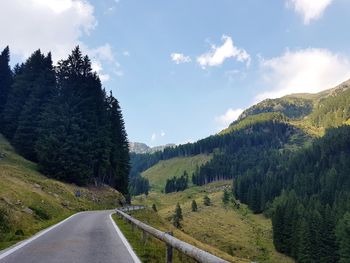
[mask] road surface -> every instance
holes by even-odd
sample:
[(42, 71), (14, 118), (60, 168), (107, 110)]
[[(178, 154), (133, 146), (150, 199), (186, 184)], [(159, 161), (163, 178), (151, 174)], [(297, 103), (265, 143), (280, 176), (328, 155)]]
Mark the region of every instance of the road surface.
[(111, 220), (110, 215), (113, 211), (93, 211), (91, 212), (85, 212), (77, 214), (51, 229), (36, 236), (31, 240), (25, 241), (14, 247), (0, 253), (0, 263), (17, 263), (21, 262), (30, 263), (61, 263), (65, 262), (74, 263), (92, 263), (105, 262), (128, 263), (140, 263), (130, 247), (128, 247), (122, 236), (115, 227)]

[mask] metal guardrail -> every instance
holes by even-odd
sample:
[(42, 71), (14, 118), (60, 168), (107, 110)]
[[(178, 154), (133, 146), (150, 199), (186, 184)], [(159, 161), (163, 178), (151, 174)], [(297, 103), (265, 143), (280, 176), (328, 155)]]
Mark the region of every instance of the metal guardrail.
[(124, 211), (131, 211), (145, 208), (142, 206), (131, 206), (133, 207), (128, 207), (116, 209), (116, 213), (119, 217), (123, 218), (131, 223), (132, 225), (137, 227), (143, 231), (143, 233), (146, 233), (166, 243), (167, 248), (166, 257), (166, 263), (173, 263), (173, 248), (179, 251), (185, 255), (201, 263), (229, 263), (228, 261), (224, 260), (196, 247), (178, 239), (174, 237), (171, 232), (163, 232), (144, 223), (140, 221), (125, 213)]

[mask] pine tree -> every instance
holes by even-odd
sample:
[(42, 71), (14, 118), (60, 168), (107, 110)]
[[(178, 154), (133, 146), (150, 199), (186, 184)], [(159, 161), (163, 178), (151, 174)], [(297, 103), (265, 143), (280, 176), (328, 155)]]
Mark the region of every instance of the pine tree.
[(205, 195), (203, 199), (203, 204), (206, 206), (210, 206), (211, 205), (211, 201), (209, 197), (206, 195)]
[(192, 211), (192, 212), (196, 212), (198, 209), (198, 208), (197, 204), (195, 200), (193, 200), (191, 205)]
[(337, 225), (336, 229), (336, 233), (337, 239), (339, 246), (339, 262), (342, 263), (346, 263), (350, 262), (350, 214), (348, 211), (342, 218)]
[(324, 263), (328, 263), (337, 262), (338, 260), (338, 254), (337, 256), (338, 247), (336, 242), (335, 227), (335, 222), (334, 213), (329, 205), (327, 205), (324, 213), (322, 225), (321, 238), (320, 243), (321, 241), (321, 247), (320, 251), (321, 255), (320, 260), (319, 262)]
[(226, 188), (225, 187), (222, 198), (222, 203), (223, 201), (224, 205), (227, 205), (230, 200), (230, 195)]
[(0, 56), (0, 127), (2, 127), (2, 114), (7, 101), (8, 95), (9, 94), (13, 79), (13, 74), (10, 67), (9, 63), (10, 59), (10, 53), (8, 45), (1, 53)]
[(36, 51), (32, 56), (33, 63), (31, 63), (31, 69), (37, 74), (36, 78), (32, 80), (30, 95), (27, 99), (18, 120), (18, 125), (13, 139), (13, 143), (19, 153), (30, 160), (35, 161), (37, 160), (35, 149), (35, 145), (38, 138), (40, 127), (40, 117), (46, 104), (47, 104), (55, 86), (55, 74), (54, 72), (50, 53), (45, 57), (40, 51)]
[(177, 203), (175, 211), (173, 217), (173, 224), (176, 228), (180, 228), (181, 226), (181, 221), (183, 220), (182, 211), (181, 207), (180, 207), (179, 203)]
[(312, 263), (314, 262), (311, 255), (311, 246), (312, 246), (310, 238), (308, 222), (307, 224), (306, 220), (302, 220), (300, 227), (300, 232), (299, 230), (300, 236), (299, 246), (298, 253), (298, 262), (303, 263)]
[(153, 202), (152, 206), (152, 210), (155, 212), (157, 212), (157, 208), (155, 204)]
[(112, 185), (118, 190), (125, 194), (128, 190), (128, 180), (130, 169), (130, 165), (129, 146), (123, 118), (120, 106), (118, 100), (111, 94), (107, 99), (109, 107), (108, 106), (109, 119), (111, 126), (111, 134), (111, 147), (109, 159), (110, 163), (109, 170), (110, 185)]

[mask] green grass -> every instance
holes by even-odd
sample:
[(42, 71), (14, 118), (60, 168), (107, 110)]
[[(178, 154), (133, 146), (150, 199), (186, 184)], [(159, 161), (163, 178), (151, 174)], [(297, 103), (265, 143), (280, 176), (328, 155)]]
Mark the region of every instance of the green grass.
[(163, 191), (166, 183), (166, 180), (174, 176), (178, 177), (182, 175), (186, 170), (190, 177), (197, 167), (207, 162), (211, 159), (210, 155), (200, 154), (202, 155), (198, 155), (191, 157), (180, 157), (174, 158), (169, 160), (161, 161), (147, 170), (142, 173), (142, 176), (148, 178), (151, 188), (156, 191)]
[[(168, 194), (164, 194), (157, 192), (151, 192), (148, 197), (140, 196), (134, 198), (133, 202), (139, 204), (144, 204), (150, 207), (154, 202), (157, 206), (160, 219), (155, 219), (142, 211), (135, 212), (134, 216), (139, 219), (164, 231), (172, 230), (180, 239), (193, 244), (209, 252), (233, 262), (248, 262), (252, 261), (278, 263), (281, 262), (294, 262), (291, 259), (277, 252), (274, 248), (272, 240), (272, 228), (271, 221), (262, 215), (254, 215), (245, 205), (241, 205), (239, 209), (234, 208), (232, 204), (225, 207), (222, 202), (223, 189), (231, 186), (231, 181), (222, 181), (213, 183), (200, 187), (192, 187), (182, 192)], [(171, 224), (170, 219), (174, 211), (177, 202), (180, 203), (183, 213), (184, 218), (181, 231), (173, 228)], [(203, 206), (203, 198), (206, 194), (209, 196), (212, 202), (212, 206)], [(191, 203), (194, 198), (198, 205), (198, 212), (191, 212)]]
[[(120, 218), (114, 213), (113, 218), (114, 220), (127, 239), (130, 244), (137, 255), (143, 263), (161, 263), (165, 262), (166, 256), (166, 248), (165, 243), (149, 235), (144, 235), (140, 229), (135, 228), (133, 229), (131, 225)], [(176, 263), (184, 262), (188, 263), (195, 262), (195, 261), (175, 250), (173, 252), (173, 262)], [(153, 212), (149, 211), (143, 211), (143, 213), (149, 213), (148, 218), (158, 218), (156, 214), (150, 215)], [(152, 220), (158, 220), (154, 219)]]
[[(6, 140), (0, 134), (0, 156), (4, 156), (0, 161), (0, 249), (7, 247), (23, 239), (28, 237), (45, 228), (60, 221), (69, 216), (79, 211), (101, 209), (108, 209), (116, 207), (123, 198), (121, 194), (114, 190), (108, 187), (96, 188), (84, 188), (50, 179), (44, 176), (38, 172), (36, 164), (28, 161), (16, 154), (14, 150)], [(79, 198), (75, 198), (75, 193), (78, 189), (83, 195)]]
[(287, 119), (282, 113), (276, 112), (268, 112), (266, 113), (261, 113), (254, 115), (247, 116), (247, 117), (231, 125), (227, 128), (218, 133), (220, 134), (218, 135), (223, 135), (231, 133), (245, 128), (258, 123), (261, 123), (273, 120), (284, 121), (288, 120)]

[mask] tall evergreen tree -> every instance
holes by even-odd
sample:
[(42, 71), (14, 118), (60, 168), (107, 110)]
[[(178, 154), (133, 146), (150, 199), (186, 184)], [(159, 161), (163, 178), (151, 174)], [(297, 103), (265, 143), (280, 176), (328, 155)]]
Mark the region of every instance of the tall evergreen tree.
[(197, 204), (195, 200), (193, 200), (191, 206), (192, 211), (195, 212), (199, 209), (198, 208)]
[(179, 203), (177, 203), (173, 217), (173, 224), (176, 228), (180, 228), (181, 226), (181, 222), (183, 219), (182, 210)]
[(336, 229), (337, 238), (339, 246), (339, 255), (340, 259), (339, 262), (342, 263), (346, 263), (350, 262), (350, 212), (347, 212), (339, 222)]
[(109, 158), (110, 165), (108, 171), (110, 180), (110, 184), (123, 193), (126, 194), (128, 190), (128, 180), (130, 169), (129, 142), (128, 144), (127, 134), (125, 129), (125, 125), (119, 103), (117, 99), (113, 97), (112, 92), (107, 99), (108, 105), (109, 120), (111, 124), (111, 148)]
[(229, 193), (225, 187), (222, 198), (222, 201), (224, 205), (227, 205), (230, 199), (230, 197)]
[(36, 78), (32, 80), (30, 94), (25, 103), (19, 117), (16, 131), (13, 140), (14, 145), (20, 154), (33, 161), (37, 160), (35, 149), (35, 145), (38, 138), (40, 126), (39, 121), (45, 105), (47, 104), (55, 86), (55, 74), (52, 63), (51, 54), (49, 53), (46, 57), (38, 50), (32, 55), (33, 61), (31, 67), (37, 74)]
[(79, 184), (107, 184), (126, 194), (128, 193), (129, 155), (127, 136), (121, 110), (117, 99), (111, 94), (107, 97), (98, 77), (92, 70), (89, 58), (83, 56), (78, 46), (67, 59), (59, 62), (56, 70), (57, 84), (41, 116), (40, 127), (40, 135), (36, 147), (40, 169), (45, 173), (56, 178)]
[(10, 58), (10, 53), (8, 45), (1, 53), (0, 56), (0, 127), (3, 127), (1, 119), (2, 117), (2, 113), (5, 107), (8, 96), (12, 83), (13, 79), (13, 75), (9, 64)]

